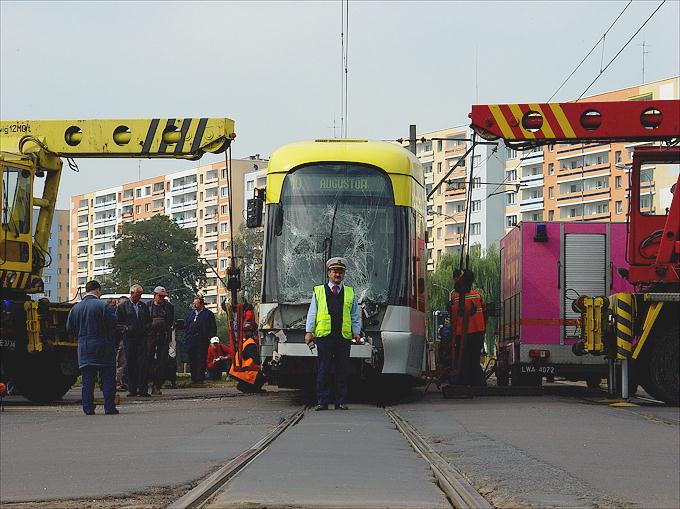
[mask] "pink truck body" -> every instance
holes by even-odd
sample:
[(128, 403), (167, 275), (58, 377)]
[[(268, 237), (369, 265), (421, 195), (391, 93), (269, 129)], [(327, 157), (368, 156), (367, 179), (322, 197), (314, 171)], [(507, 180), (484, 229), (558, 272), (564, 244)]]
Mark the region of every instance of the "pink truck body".
[[(564, 376), (573, 379), (587, 379), (600, 373), (606, 375), (607, 364), (603, 357), (574, 355), (572, 345), (578, 340), (579, 332), (576, 320), (579, 316), (571, 308), (571, 302), (581, 294), (595, 296), (633, 290), (628, 282), (619, 275), (617, 268), (625, 267), (626, 223), (594, 222), (521, 222), (500, 241), (501, 259), (501, 307), (499, 315), (498, 344), (498, 360), (513, 375), (513, 384), (516, 375)], [(540, 237), (544, 225), (546, 239)]]

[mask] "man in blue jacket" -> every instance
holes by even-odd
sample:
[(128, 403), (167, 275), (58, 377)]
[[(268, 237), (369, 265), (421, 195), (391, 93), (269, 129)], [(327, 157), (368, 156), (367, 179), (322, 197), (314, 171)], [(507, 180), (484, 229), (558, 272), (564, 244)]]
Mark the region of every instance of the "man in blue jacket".
[(106, 414), (118, 414), (114, 400), (116, 388), (115, 380), (116, 358), (114, 339), (111, 334), (116, 325), (116, 317), (111, 307), (99, 299), (102, 293), (100, 284), (93, 279), (86, 284), (86, 294), (81, 301), (72, 308), (67, 318), (67, 331), (73, 336), (77, 337), (79, 366), (82, 376), (82, 407), (85, 415), (94, 415), (95, 411), (94, 398), (95, 375), (99, 372), (101, 379), (104, 398), (104, 408)]
[(192, 384), (201, 384), (205, 381), (205, 376), (207, 356), (210, 339), (217, 334), (216, 320), (213, 312), (206, 308), (204, 299), (201, 297), (195, 297), (193, 304), (193, 309), (187, 316), (185, 320), (185, 327), (184, 344), (189, 356), (190, 367)]

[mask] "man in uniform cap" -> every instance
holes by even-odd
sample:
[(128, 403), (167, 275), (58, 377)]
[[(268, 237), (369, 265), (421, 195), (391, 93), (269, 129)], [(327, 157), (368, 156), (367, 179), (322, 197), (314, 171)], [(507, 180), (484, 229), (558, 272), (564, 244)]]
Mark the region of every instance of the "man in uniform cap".
[(333, 257), (326, 262), (328, 281), (326, 285), (315, 286), (307, 317), (305, 341), (309, 346), (314, 340), (318, 346), (317, 391), (317, 405), (315, 410), (327, 410), (331, 391), (329, 376), (333, 367), (335, 372), (335, 409), (346, 410), (347, 381), (351, 344), (352, 340), (359, 340), (361, 329), (359, 310), (353, 288), (343, 284), (348, 260), (341, 257)]

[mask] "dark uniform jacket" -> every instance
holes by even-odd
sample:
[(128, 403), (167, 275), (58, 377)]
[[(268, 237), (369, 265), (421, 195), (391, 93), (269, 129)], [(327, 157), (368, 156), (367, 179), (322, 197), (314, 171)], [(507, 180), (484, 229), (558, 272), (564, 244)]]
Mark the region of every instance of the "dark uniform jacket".
[(187, 316), (185, 320), (185, 334), (184, 338), (185, 348), (189, 349), (195, 346), (199, 346), (207, 348), (210, 339), (217, 334), (217, 328), (214, 314), (205, 307), (200, 313), (196, 314), (196, 310), (192, 310)]
[(80, 368), (89, 367), (111, 367), (116, 365), (116, 353), (113, 340), (110, 333), (116, 325), (116, 317), (111, 307), (93, 295), (87, 295), (71, 309), (67, 319), (67, 331), (78, 339), (78, 360)]
[(116, 312), (118, 324), (118, 328), (123, 338), (129, 341), (146, 341), (150, 328), (151, 323), (148, 306), (142, 300), (138, 301), (138, 315), (131, 301), (128, 300), (117, 306)]

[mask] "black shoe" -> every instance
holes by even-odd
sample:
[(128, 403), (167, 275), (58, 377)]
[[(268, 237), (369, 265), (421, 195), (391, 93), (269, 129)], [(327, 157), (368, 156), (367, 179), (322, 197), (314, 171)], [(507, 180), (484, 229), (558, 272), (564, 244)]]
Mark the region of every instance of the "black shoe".
[(336, 404), (335, 407), (336, 410), (349, 410), (348, 406), (344, 404)]
[(328, 409), (328, 405), (322, 405), (320, 404), (316, 406), (314, 410), (317, 411), (329, 410)]
[(150, 396), (151, 395), (147, 392), (143, 393), (139, 393), (138, 396), (140, 397), (149, 398)]
[(85, 415), (95, 415), (95, 412), (93, 411), (89, 412), (84, 412)]
[(117, 409), (112, 409), (114, 410), (105, 412), (106, 415), (115, 415), (119, 414), (119, 410)]
[(128, 397), (132, 397), (137, 396), (137, 392), (130, 392), (125, 396)]

